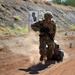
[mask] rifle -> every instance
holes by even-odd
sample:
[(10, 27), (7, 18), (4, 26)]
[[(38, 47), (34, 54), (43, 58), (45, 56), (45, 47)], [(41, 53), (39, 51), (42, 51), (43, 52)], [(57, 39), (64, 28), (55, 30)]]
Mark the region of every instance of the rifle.
[(43, 27), (45, 26), (41, 25), (40, 32), (43, 32), (48, 35), (49, 38), (53, 41), (54, 41), (53, 37), (54, 38), (52, 34), (48, 33), (50, 32), (50, 29), (47, 27)]

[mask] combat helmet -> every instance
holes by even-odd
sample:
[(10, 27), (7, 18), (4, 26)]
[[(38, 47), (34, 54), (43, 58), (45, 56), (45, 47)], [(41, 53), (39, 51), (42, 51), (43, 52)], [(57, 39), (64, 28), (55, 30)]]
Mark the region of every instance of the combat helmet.
[(44, 18), (46, 19), (51, 18), (49, 19), (53, 18), (53, 14), (49, 11), (47, 11), (46, 13), (45, 11)]

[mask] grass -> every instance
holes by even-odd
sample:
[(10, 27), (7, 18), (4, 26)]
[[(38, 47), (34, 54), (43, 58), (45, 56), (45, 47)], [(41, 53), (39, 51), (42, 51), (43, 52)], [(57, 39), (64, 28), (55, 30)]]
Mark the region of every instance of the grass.
[[(14, 26), (14, 28), (9, 27), (5, 27), (5, 25), (0, 25), (0, 36), (11, 35), (21, 34), (25, 34), (28, 33), (28, 25), (27, 25), (24, 27), (22, 27), (19, 25)], [(13, 27), (12, 23), (11, 26)]]
[(16, 34), (24, 34), (28, 32), (28, 25), (24, 26), (26, 27), (17, 26), (15, 27), (14, 32)]
[(19, 15), (15, 15), (14, 18), (16, 20), (22, 21), (20, 20), (22, 20)]
[(75, 29), (75, 25), (74, 24), (70, 24), (68, 25), (70, 29)]

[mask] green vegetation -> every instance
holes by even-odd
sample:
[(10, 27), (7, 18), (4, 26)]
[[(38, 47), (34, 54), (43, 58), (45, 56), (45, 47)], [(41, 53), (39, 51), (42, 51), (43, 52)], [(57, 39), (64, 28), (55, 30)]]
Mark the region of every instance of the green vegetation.
[(18, 25), (17, 25), (14, 30), (14, 33), (17, 34), (24, 34), (28, 32), (28, 25), (24, 26), (26, 27), (22, 27)]
[(75, 25), (74, 24), (70, 24), (68, 25), (70, 29), (75, 29)]
[(61, 0), (52, 0), (53, 3), (61, 4)]
[(67, 0), (63, 1), (59, 0), (52, 0), (53, 3), (62, 4), (66, 5), (66, 6), (70, 5), (75, 7), (75, 0)]
[(2, 22), (0, 25), (1, 27), (5, 27), (5, 26)]
[(14, 24), (13, 24), (8, 25), (12, 28), (10, 29), (14, 29), (15, 28)]
[(22, 27), (19, 25), (14, 26), (12, 23), (10, 26), (15, 28), (5, 27), (5, 25), (0, 25), (0, 36), (7, 35), (11, 35), (22, 34), (26, 34), (28, 31), (28, 25), (27, 25), (24, 27)]
[(65, 5), (70, 5), (75, 7), (75, 0), (67, 0), (64, 2), (61, 3)]
[(17, 15), (13, 17), (15, 18), (13, 19), (21, 21), (22, 20), (19, 15)]

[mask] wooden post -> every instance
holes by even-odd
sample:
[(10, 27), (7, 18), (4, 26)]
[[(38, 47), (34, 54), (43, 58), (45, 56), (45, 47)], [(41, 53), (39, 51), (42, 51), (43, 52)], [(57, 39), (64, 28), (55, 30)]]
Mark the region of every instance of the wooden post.
[(72, 43), (69, 43), (69, 48), (72, 48)]

